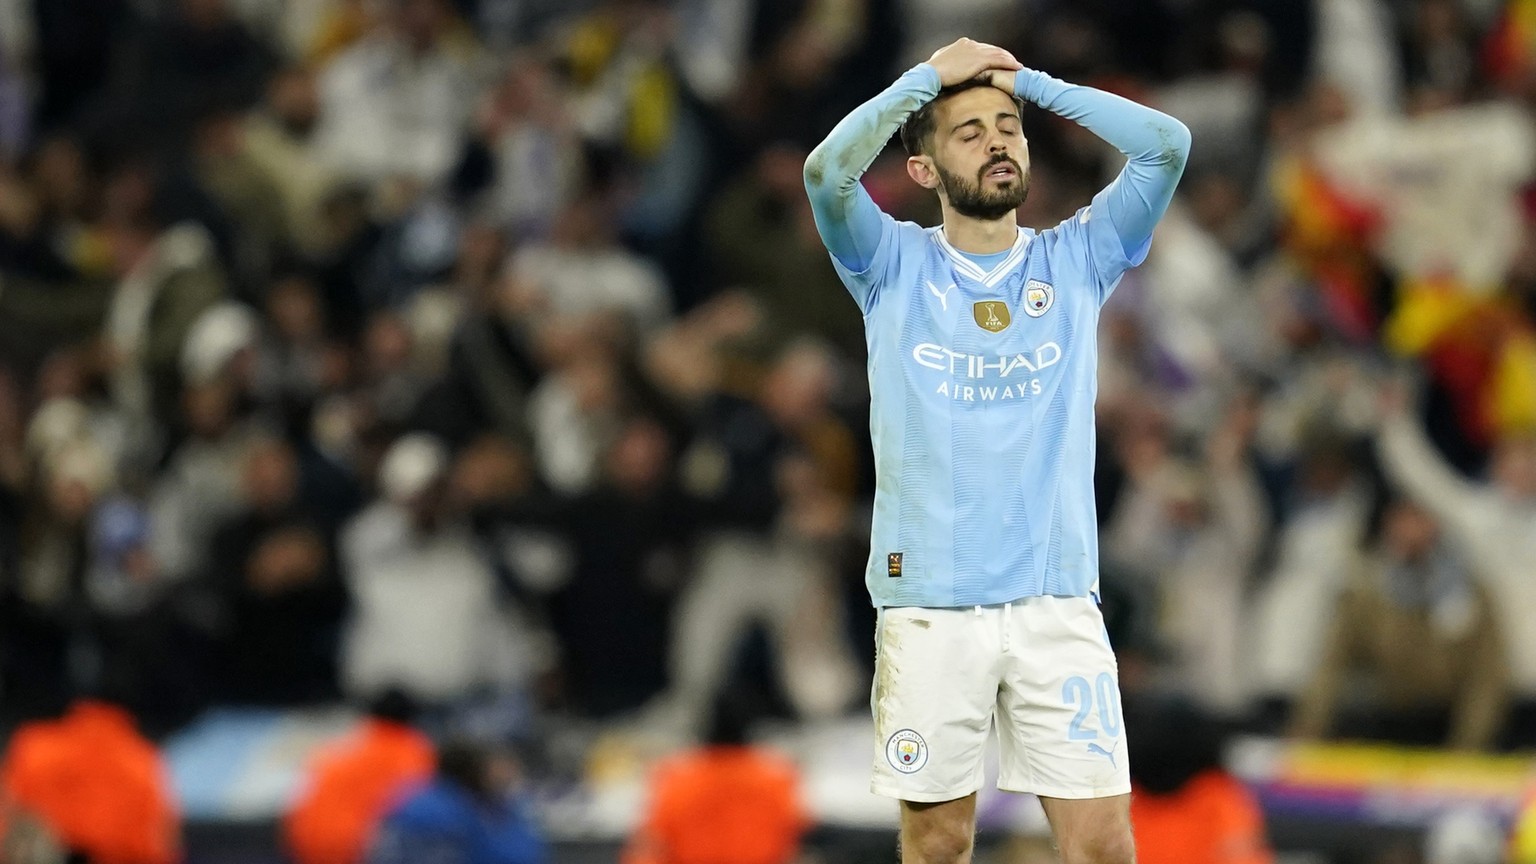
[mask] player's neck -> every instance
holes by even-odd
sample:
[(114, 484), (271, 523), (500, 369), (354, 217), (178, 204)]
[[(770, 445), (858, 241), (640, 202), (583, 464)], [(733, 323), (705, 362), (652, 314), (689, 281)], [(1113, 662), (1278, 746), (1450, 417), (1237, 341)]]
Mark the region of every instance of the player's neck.
[(1018, 238), (1018, 229), (1016, 211), (1011, 211), (1003, 217), (993, 220), (983, 220), (956, 213), (946, 204), (944, 208), (943, 232), (950, 245), (962, 252), (981, 255), (1006, 251), (1013, 247)]

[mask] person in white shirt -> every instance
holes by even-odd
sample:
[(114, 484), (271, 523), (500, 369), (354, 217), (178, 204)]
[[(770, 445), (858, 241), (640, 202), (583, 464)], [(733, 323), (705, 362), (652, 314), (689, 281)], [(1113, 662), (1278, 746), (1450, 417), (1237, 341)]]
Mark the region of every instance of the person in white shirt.
[(1536, 433), (1506, 433), (1494, 444), (1487, 481), (1474, 480), (1456, 472), (1430, 441), (1421, 424), (1409, 413), (1405, 387), (1392, 385), (1385, 396), (1377, 441), (1380, 458), (1388, 479), (1405, 494), (1434, 515), (1447, 535), (1468, 557), (1478, 576), (1485, 581), (1507, 644), (1517, 714), (1507, 726), (1516, 735), (1532, 736), (1531, 724), (1519, 722), (1522, 716), (1536, 715), (1536, 620), (1530, 613), (1536, 606)]
[(442, 444), (430, 436), (410, 433), (392, 445), (381, 464), (379, 484), (383, 495), (343, 529), (340, 546), (343, 574), (355, 606), (344, 639), (342, 663), (343, 688), (350, 694), (367, 695), (395, 685), (426, 705), (451, 705), (487, 691), (503, 692), (527, 681), (533, 673), (527, 632), (499, 599), (494, 575), (467, 527), (450, 517), (442, 502), (449, 456)]

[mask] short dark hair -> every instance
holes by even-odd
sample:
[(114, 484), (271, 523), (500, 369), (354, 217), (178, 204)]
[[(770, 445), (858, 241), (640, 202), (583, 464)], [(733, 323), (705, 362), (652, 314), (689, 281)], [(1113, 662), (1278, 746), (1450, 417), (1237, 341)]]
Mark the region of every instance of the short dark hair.
[(705, 744), (716, 746), (742, 746), (748, 743), (752, 724), (764, 713), (761, 701), (756, 694), (740, 687), (729, 687), (716, 696), (712, 703), (704, 738)]
[[(900, 136), (903, 146), (910, 156), (923, 155), (927, 143), (936, 129), (936, 106), (946, 98), (973, 89), (992, 86), (987, 78), (979, 77), (942, 88), (936, 96), (910, 115), (901, 127)], [(1011, 96), (1022, 118), (1023, 101), (1016, 96)]]
[(375, 695), (366, 706), (367, 715), (375, 719), (392, 722), (403, 725), (411, 725), (415, 723), (420, 713), (420, 706), (409, 694), (399, 687), (391, 687), (381, 693)]
[(468, 738), (456, 737), (441, 743), (437, 753), (437, 775), (467, 792), (478, 801), (487, 802), (495, 798), (496, 790), (492, 786), (489, 770), (495, 755), (494, 747)]

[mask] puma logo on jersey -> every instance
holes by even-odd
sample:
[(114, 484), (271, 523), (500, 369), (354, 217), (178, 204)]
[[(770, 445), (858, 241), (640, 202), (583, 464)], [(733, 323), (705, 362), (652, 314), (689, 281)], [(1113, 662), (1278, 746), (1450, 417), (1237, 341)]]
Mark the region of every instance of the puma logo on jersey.
[(947, 312), (947, 299), (948, 295), (956, 286), (953, 282), (945, 291), (941, 293), (933, 282), (930, 281), (926, 283), (929, 291), (940, 300), (942, 309)]

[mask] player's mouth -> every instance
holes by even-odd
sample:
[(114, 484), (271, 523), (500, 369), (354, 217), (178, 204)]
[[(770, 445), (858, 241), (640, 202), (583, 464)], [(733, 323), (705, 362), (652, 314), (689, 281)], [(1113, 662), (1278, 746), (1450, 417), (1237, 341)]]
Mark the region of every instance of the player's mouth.
[(984, 176), (989, 179), (1000, 181), (1005, 181), (1017, 179), (1018, 175), (1018, 171), (1011, 162), (1002, 162), (987, 170)]

